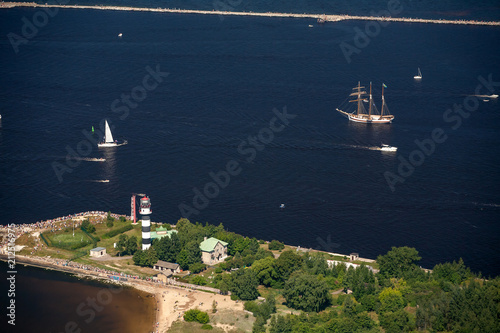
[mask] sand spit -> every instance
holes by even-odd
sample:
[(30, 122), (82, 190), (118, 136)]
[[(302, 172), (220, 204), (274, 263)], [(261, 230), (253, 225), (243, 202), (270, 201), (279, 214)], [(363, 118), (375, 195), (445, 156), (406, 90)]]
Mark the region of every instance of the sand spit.
[(160, 8), (142, 8), (132, 7), (110, 6), (102, 6), (96, 5), (92, 6), (78, 5), (55, 5), (31, 3), (7, 2), (1, 2), (0, 8), (27, 7), (50, 7), (80, 9), (111, 10), (124, 11), (144, 11), (166, 13), (193, 14), (216, 15), (250, 16), (269, 17), (280, 17), (303, 18), (321, 19), (327, 22), (333, 22), (345, 20), (359, 20), (378, 21), (397, 22), (420, 23), (445, 24), (476, 25), (481, 25), (500, 26), (500, 22), (494, 21), (460, 20), (423, 19), (415, 18), (399, 18), (387, 17), (365, 16), (337, 15), (313, 14), (276, 13), (270, 12), (263, 13), (245, 12), (217, 11), (191, 10)]

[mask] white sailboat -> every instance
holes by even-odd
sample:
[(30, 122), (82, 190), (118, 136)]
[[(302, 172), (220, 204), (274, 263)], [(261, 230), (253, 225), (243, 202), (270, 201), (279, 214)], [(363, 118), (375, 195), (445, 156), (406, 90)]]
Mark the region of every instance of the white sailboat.
[(98, 143), (98, 147), (102, 148), (111, 147), (116, 147), (122, 145), (127, 144), (127, 141), (121, 142), (120, 144), (117, 140), (113, 140), (113, 137), (108, 123), (106, 119), (105, 121), (105, 135), (102, 142)]
[(418, 69), (418, 74), (415, 76), (414, 77), (415, 80), (420, 80), (422, 79), (422, 75), (419, 67)]

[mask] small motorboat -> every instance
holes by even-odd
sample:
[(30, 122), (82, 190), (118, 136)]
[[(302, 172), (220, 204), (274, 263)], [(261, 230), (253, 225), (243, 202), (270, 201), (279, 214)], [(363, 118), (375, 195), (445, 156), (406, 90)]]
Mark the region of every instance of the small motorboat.
[(286, 207), (284, 203), (281, 203), (280, 206), (281, 209), (284, 209)]
[(389, 146), (391, 145), (382, 144), (380, 148), (381, 151), (384, 151), (393, 152), (397, 151), (397, 147)]

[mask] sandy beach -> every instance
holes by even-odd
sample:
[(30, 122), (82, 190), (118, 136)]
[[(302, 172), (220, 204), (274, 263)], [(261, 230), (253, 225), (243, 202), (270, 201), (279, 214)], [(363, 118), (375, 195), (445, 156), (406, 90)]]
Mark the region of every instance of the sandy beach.
[[(217, 310), (238, 310), (243, 311), (243, 303), (230, 300), (230, 296), (221, 295), (207, 292), (169, 285), (163, 285), (147, 281), (130, 279), (127, 281), (120, 281), (119, 283), (154, 295), (157, 304), (156, 315), (156, 328), (155, 332), (163, 333), (167, 331), (175, 320), (183, 320), (183, 315), (185, 311), (197, 308), (208, 313), (212, 313), (212, 304), (214, 300), (217, 302)], [(16, 256), (16, 265), (22, 264), (74, 274), (79, 276), (111, 282), (106, 273), (98, 271), (91, 271), (68, 266), (60, 266), (47, 259), (33, 256)], [(227, 330), (233, 328), (222, 325), (217, 325), (223, 327)], [(6, 256), (1, 255), (0, 260), (6, 260)]]
[(149, 286), (132, 282), (125, 284), (135, 288), (155, 295), (158, 308), (157, 314), (158, 328), (157, 332), (163, 333), (166, 332), (173, 322), (179, 319), (183, 320), (182, 316), (186, 310), (197, 308), (208, 313), (212, 312), (212, 304), (215, 299), (217, 306), (218, 311), (227, 309), (234, 310), (239, 310), (243, 311), (243, 303), (237, 303), (231, 300), (229, 296), (220, 295), (194, 290), (190, 290), (178, 287), (171, 286), (159, 287)]

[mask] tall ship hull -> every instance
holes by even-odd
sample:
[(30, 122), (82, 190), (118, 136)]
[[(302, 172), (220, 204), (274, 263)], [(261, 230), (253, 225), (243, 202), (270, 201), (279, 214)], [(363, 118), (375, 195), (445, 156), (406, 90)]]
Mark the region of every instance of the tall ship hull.
[[(354, 88), (352, 93), (348, 96), (355, 98), (353, 100), (349, 100), (347, 104), (336, 109), (340, 113), (347, 117), (350, 121), (358, 123), (375, 124), (388, 124), (392, 123), (394, 116), (390, 114), (384, 97), (384, 90), (385, 84), (382, 85), (382, 104), (381, 111), (379, 112), (372, 98), (372, 87), (370, 82), (370, 91), (368, 95), (358, 81), (358, 86)], [(354, 110), (348, 111), (349, 103), (356, 103), (357, 106)], [(368, 109), (363, 105), (368, 102)], [(369, 97), (367, 100), (367, 94)]]
[(348, 119), (351, 121), (359, 123), (387, 123), (391, 123), (394, 118), (394, 116), (375, 116), (367, 117), (363, 115), (348, 114)]

